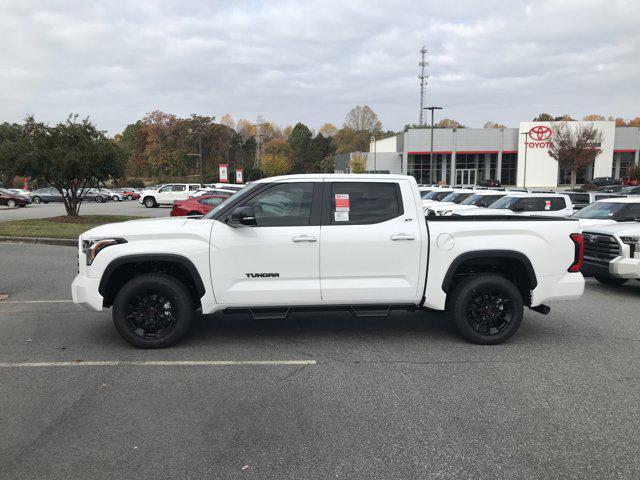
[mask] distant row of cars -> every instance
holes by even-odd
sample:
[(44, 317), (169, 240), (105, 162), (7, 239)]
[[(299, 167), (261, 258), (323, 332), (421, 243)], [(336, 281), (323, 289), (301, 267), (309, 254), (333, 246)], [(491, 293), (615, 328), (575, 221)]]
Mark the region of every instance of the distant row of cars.
[[(4, 205), (10, 207), (23, 207), (31, 203), (35, 204), (60, 202), (64, 202), (64, 197), (69, 195), (69, 192), (61, 192), (57, 189), (53, 187), (46, 187), (31, 191), (19, 189), (0, 189), (0, 205)], [(77, 192), (83, 201), (90, 201), (100, 203), (112, 201), (137, 200), (140, 195), (138, 189), (126, 188), (103, 189), (105, 188), (92, 188)]]

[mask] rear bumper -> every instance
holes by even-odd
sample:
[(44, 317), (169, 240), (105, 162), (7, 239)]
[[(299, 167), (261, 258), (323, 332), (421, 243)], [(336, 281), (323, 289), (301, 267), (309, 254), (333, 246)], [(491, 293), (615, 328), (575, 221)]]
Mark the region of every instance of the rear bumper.
[(71, 289), (73, 302), (88, 310), (99, 311), (103, 311), (103, 298), (98, 291), (100, 280), (91, 278), (78, 274), (72, 283)]
[(608, 272), (611, 276), (615, 277), (631, 279), (640, 279), (640, 259), (632, 258), (626, 258), (621, 256), (614, 259), (609, 263)]
[(577, 272), (567, 272), (559, 277), (542, 277), (540, 283), (536, 289), (532, 291), (532, 299), (531, 306), (537, 306), (549, 301), (558, 300), (572, 300), (580, 298), (583, 295), (585, 283), (583, 275)]

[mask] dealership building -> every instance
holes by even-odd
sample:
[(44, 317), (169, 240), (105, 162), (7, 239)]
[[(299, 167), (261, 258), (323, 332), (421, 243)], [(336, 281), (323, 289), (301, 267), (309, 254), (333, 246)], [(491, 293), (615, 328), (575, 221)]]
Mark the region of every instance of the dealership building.
[[(402, 133), (372, 142), (366, 157), (366, 170), (413, 175), (419, 183), (429, 183), (432, 154), (435, 177), (439, 182), (447, 184), (474, 184), (491, 179), (496, 179), (507, 185), (534, 187), (549, 187), (570, 184), (570, 171), (562, 167), (547, 153), (554, 133), (554, 124), (549, 122), (521, 122), (519, 128), (465, 128), (433, 129), (433, 145), (431, 145), (431, 130), (427, 128), (411, 128)], [(616, 127), (614, 122), (605, 121), (583, 122), (566, 122), (569, 128), (577, 128), (580, 124), (590, 125), (599, 130), (602, 136), (599, 153), (594, 163), (577, 174), (577, 183), (585, 183), (596, 177), (607, 177), (624, 178), (632, 164), (639, 162), (640, 139), (640, 127)], [(336, 171), (347, 170), (347, 162), (336, 163)]]

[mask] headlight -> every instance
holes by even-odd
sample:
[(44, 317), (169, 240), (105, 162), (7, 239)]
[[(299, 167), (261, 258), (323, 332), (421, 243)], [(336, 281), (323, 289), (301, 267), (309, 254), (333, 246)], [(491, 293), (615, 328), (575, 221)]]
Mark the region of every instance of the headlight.
[(127, 243), (125, 239), (119, 238), (109, 238), (105, 239), (83, 240), (82, 243), (82, 250), (86, 257), (86, 265), (89, 266), (93, 263), (93, 261), (100, 251), (112, 245)]
[(630, 246), (630, 257), (634, 257), (634, 254), (640, 250), (640, 235), (633, 235), (631, 236), (621, 236), (620, 238), (622, 242)]

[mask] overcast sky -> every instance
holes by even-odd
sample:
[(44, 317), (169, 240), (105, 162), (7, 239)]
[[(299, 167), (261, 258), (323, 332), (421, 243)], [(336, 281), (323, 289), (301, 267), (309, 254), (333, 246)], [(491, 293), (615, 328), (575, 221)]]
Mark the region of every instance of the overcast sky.
[(418, 120), (419, 88), (417, 76), (420, 46), (428, 45), (430, 66), (426, 103), (445, 106), (443, 115), (479, 128), (487, 119), (513, 126), (542, 112), (580, 116), (590, 113), (628, 117), (640, 116), (640, 1), (634, 0), (428, 1), (424, 0), (383, 2), (351, 0), (300, 1), (112, 1), (0, 0), (0, 121), (21, 121), (27, 113), (50, 123), (64, 119), (70, 111), (91, 117), (99, 127), (115, 134), (150, 111), (157, 109), (187, 117), (189, 113), (255, 119), (258, 114), (283, 126), (301, 121), (316, 129), (326, 120), (341, 127), (347, 111), (354, 105), (368, 104), (378, 113), (384, 128), (396, 130)]

